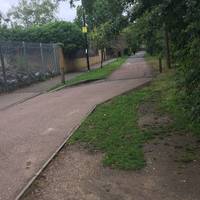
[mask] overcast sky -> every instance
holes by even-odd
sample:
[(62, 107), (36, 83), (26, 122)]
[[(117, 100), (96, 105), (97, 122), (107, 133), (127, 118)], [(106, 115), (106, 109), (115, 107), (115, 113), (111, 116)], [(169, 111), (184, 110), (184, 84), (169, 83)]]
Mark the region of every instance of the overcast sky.
[[(73, 21), (75, 19), (76, 13), (76, 9), (74, 8), (70, 8), (70, 7), (69, 3), (65, 2), (61, 2), (58, 10), (58, 14), (57, 14), (59, 18), (67, 21)], [(17, 5), (18, 1), (19, 0), (0, 0), (0, 11), (4, 13), (6, 13), (12, 5)]]

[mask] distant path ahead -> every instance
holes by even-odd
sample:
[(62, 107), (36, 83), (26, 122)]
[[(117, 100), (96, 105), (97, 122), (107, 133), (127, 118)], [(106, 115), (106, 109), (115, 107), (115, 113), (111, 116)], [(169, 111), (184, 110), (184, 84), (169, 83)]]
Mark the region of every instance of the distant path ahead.
[(140, 54), (139, 58), (133, 57), (129, 58), (127, 62), (106, 81), (69, 88), (57, 92), (40, 95), (23, 103), (13, 106), (3, 111), (0, 111), (0, 200), (13, 200), (41, 168), (67, 138), (74, 128), (78, 126), (87, 115), (96, 105), (104, 102), (116, 96), (133, 89), (146, 83), (151, 80), (151, 71)]

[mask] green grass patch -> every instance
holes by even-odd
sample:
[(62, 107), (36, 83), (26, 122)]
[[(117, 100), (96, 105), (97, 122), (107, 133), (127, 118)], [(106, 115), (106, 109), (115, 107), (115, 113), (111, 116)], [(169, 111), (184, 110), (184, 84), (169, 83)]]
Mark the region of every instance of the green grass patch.
[(127, 57), (121, 57), (123, 58), (119, 58), (114, 61), (113, 62), (106, 65), (101, 68), (95, 69), (88, 72), (86, 72), (72, 79), (65, 82), (65, 84), (59, 84), (51, 88), (49, 91), (62, 89), (63, 88), (69, 86), (71, 86), (87, 82), (95, 81), (104, 79), (108, 77), (111, 73), (117, 69), (126, 61)]
[(140, 102), (146, 98), (148, 94), (147, 90), (137, 91), (137, 92), (115, 98), (113, 101), (109, 102), (97, 107), (96, 111), (91, 115), (87, 119), (73, 136), (70, 141), (71, 145), (77, 142), (83, 142), (95, 149), (105, 152), (105, 156), (103, 161), (104, 165), (109, 166), (116, 168), (129, 170), (130, 169), (138, 169), (142, 168), (145, 164), (142, 147), (143, 141), (145, 140), (145, 136), (139, 129), (137, 125), (137, 108)]
[[(170, 71), (158, 76), (151, 85), (139, 90), (131, 92), (128, 94), (117, 97), (112, 100), (97, 107), (96, 111), (92, 113), (70, 139), (69, 144), (82, 143), (94, 150), (99, 150), (104, 153), (103, 164), (114, 168), (126, 170), (137, 170), (143, 168), (145, 165), (143, 146), (147, 141), (156, 137), (162, 138), (166, 137), (169, 133), (189, 131), (195, 130), (199, 131), (200, 129), (187, 118), (180, 104), (176, 88), (175, 80), (173, 71)], [(169, 126), (157, 127), (152, 127), (142, 130), (138, 127), (138, 107), (144, 102), (151, 101), (155, 101), (161, 113), (166, 113), (170, 114), (174, 122), (169, 124)]]

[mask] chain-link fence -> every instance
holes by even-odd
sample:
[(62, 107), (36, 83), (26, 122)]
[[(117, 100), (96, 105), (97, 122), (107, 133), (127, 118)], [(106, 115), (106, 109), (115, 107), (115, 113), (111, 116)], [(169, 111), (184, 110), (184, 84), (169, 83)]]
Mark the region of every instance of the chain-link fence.
[(25, 86), (35, 82), (45, 80), (50, 77), (58, 75), (60, 72), (59, 59), (60, 53), (60, 49), (59, 45), (55, 44), (32, 43), (20, 42), (0, 42), (0, 92), (8, 90), (13, 90), (17, 88)]

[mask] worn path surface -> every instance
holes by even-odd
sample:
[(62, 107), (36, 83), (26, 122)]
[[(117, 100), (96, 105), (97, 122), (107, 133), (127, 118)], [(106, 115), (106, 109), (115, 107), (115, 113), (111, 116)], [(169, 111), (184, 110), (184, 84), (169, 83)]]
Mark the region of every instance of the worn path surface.
[(0, 112), (0, 200), (13, 200), (42, 166), (52, 155), (70, 134), (73, 129), (80, 123), (95, 106), (107, 100), (144, 84), (150, 81), (151, 71), (142, 58), (138, 57), (139, 58), (129, 58), (119, 71), (114, 73), (107, 81), (103, 82), (84, 85), (82, 86), (69, 88), (58, 92), (41, 95), (22, 103), (9, 108)]

